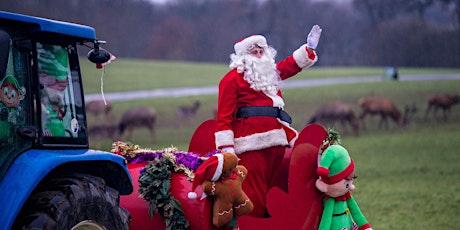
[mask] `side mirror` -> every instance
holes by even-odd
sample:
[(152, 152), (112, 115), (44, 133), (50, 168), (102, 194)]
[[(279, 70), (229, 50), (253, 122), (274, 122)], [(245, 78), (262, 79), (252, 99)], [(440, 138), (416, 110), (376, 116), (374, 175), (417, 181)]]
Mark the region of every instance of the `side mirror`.
[(106, 62), (110, 60), (110, 56), (111, 57), (109, 52), (99, 47), (99, 42), (95, 42), (97, 43), (94, 43), (94, 49), (92, 49), (88, 52), (87, 56), (90, 61), (96, 64), (101, 64)]
[(8, 33), (2, 30), (0, 30), (0, 78), (3, 78), (5, 75), (8, 62), (10, 47), (10, 37)]

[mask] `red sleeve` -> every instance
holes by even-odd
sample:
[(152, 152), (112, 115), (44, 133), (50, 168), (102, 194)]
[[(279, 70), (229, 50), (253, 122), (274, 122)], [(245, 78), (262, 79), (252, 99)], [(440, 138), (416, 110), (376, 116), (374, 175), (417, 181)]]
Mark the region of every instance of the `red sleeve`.
[(281, 61), (277, 63), (277, 69), (279, 70), (280, 76), (281, 79), (284, 80), (293, 76), (302, 71), (302, 68), (299, 67), (293, 57), (294, 56), (288, 56), (288, 57)]
[(217, 131), (228, 130), (232, 129), (231, 123), (234, 117), (235, 112), (237, 104), (237, 100), (236, 96), (238, 95), (237, 90), (237, 82), (233, 79), (237, 76), (237, 72), (234, 70), (226, 74), (222, 79), (219, 84), (218, 99), (218, 107), (216, 119), (217, 119)]
[(371, 228), (371, 225), (368, 223), (365, 224), (359, 227), (359, 230), (365, 230)]

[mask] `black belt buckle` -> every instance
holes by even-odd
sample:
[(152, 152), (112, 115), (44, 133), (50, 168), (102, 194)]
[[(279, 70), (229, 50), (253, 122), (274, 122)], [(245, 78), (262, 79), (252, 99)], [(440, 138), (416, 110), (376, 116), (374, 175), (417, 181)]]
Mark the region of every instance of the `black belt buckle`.
[(236, 116), (238, 118), (245, 118), (253, 116), (266, 116), (278, 118), (281, 120), (290, 124), (292, 123), (292, 120), (288, 113), (283, 110), (283, 109), (279, 107), (257, 106), (254, 106), (250, 107), (242, 107), (237, 109)]
[(292, 123), (292, 119), (287, 112), (286, 112), (281, 108), (277, 108), (279, 109), (278, 112), (278, 116), (281, 120), (286, 122), (290, 124)]

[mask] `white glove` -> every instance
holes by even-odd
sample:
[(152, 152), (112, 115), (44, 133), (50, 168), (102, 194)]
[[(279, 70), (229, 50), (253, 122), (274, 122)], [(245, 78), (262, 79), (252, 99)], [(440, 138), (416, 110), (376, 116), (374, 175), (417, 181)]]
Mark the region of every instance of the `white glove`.
[(318, 25), (314, 25), (309, 33), (307, 37), (307, 47), (314, 50), (317, 47), (322, 30)]
[(222, 147), (222, 152), (229, 152), (235, 154), (235, 151), (233, 147), (224, 147), (223, 149)]

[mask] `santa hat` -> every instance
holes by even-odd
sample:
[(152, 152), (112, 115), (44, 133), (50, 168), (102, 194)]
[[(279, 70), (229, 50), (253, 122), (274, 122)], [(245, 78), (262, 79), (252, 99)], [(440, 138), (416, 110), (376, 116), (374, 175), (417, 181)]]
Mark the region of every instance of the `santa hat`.
[(260, 46), (258, 47), (264, 48), (268, 47), (267, 42), (265, 37), (261, 35), (253, 35), (246, 38), (242, 39), (235, 43), (234, 47), (236, 55), (241, 55), (245, 53), (255, 45)]
[(216, 181), (221, 177), (223, 169), (224, 158), (223, 154), (218, 153), (214, 155), (209, 158), (199, 166), (195, 173), (195, 175), (192, 186), (192, 192), (188, 192), (188, 198), (190, 199), (194, 199), (198, 196), (197, 195), (194, 191), (198, 185), (200, 185), (205, 181)]
[(352, 159), (349, 155), (348, 151), (343, 147), (339, 145), (331, 145), (324, 151), (321, 157), (319, 166), (317, 170), (317, 173), (326, 184), (334, 184), (344, 179), (351, 174), (354, 170), (354, 164)]

